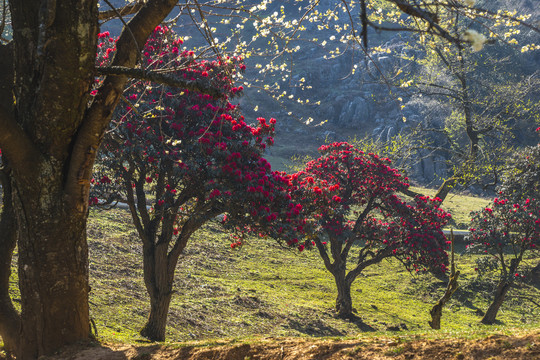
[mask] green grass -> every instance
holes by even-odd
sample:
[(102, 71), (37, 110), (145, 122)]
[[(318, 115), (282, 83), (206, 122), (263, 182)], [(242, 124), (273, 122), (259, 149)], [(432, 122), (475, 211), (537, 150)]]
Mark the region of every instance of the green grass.
[[(470, 212), (474, 211), (478, 211), (489, 204), (493, 199), (486, 198), (463, 195), (450, 193), (443, 203), (442, 208), (452, 214), (452, 221), (450, 225), (458, 229), (467, 229), (470, 221)], [(412, 187), (411, 190), (430, 196), (434, 196), (436, 192), (436, 189), (431, 189)]]
[[(446, 283), (430, 275), (411, 275), (395, 261), (388, 261), (367, 268), (352, 286), (353, 304), (359, 321), (345, 321), (336, 318), (333, 309), (336, 294), (332, 276), (325, 269), (316, 251), (300, 252), (283, 248), (270, 239), (251, 238), (242, 249), (231, 249), (228, 235), (220, 230), (219, 224), (210, 224), (194, 235), (177, 267), (173, 298), (168, 319), (167, 342), (205, 340), (212, 344), (219, 339), (239, 339), (245, 341), (262, 336), (322, 336), (339, 338), (355, 336), (370, 326), (376, 330), (366, 336), (399, 336), (405, 339), (417, 336), (454, 337), (473, 337), (494, 332), (513, 332), (516, 328), (529, 329), (540, 327), (540, 309), (531, 303), (522, 300), (518, 296), (540, 297), (540, 291), (536, 288), (513, 289), (498, 315), (499, 323), (492, 327), (479, 324), (479, 310), (485, 311), (489, 303), (489, 292), (495, 286), (492, 278), (481, 279), (474, 269), (477, 256), (463, 255), (463, 249), (458, 247), (457, 264), (462, 273), (460, 280), (461, 287), (443, 310), (442, 331), (435, 332), (427, 325), (430, 309), (443, 293)], [(88, 232), (90, 263), (90, 312), (101, 339), (113, 342), (144, 342), (138, 334), (146, 319), (149, 303), (143, 281), (142, 262), (142, 247), (127, 211), (114, 210), (106, 212), (91, 211)], [(454, 197), (455, 207), (472, 206), (471, 200)], [(11, 286), (13, 296), (17, 298), (17, 274), (13, 272)], [(407, 327), (406, 331), (394, 332), (386, 331), (389, 326)], [(529, 265), (535, 265), (538, 259), (527, 259)]]

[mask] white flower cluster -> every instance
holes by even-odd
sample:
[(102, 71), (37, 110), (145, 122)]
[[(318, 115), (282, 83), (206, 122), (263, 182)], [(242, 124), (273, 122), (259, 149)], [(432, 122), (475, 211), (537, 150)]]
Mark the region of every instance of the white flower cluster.
[(487, 40), (486, 36), (483, 35), (474, 30), (470, 29), (469, 29), (464, 32), (463, 40), (471, 42), (471, 46), (474, 52), (479, 51), (480, 51)]

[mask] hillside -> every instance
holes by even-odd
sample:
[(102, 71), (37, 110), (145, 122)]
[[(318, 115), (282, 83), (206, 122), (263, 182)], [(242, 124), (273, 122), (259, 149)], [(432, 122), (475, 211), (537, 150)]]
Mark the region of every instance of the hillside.
[[(178, 266), (173, 299), (169, 313), (168, 340), (175, 341), (226, 337), (273, 336), (351, 336), (363, 331), (385, 331), (396, 327), (416, 332), (428, 330), (429, 310), (443, 292), (446, 283), (429, 275), (412, 276), (396, 263), (388, 262), (367, 268), (363, 276), (353, 284), (353, 302), (359, 318), (352, 323), (334, 318), (332, 307), (335, 299), (334, 283), (315, 252), (299, 252), (282, 248), (271, 240), (253, 239), (240, 250), (230, 250), (228, 236), (220, 230), (216, 223), (195, 234)], [(91, 295), (91, 315), (97, 326), (98, 334), (106, 338), (132, 341), (140, 339), (136, 331), (143, 325), (147, 312), (148, 302), (142, 279), (141, 256), (142, 247), (130, 225), (130, 218), (121, 209), (92, 216), (89, 228)], [(488, 294), (494, 283), (481, 280), (474, 272), (476, 256), (458, 256), (458, 267), (463, 273), (462, 287), (449, 304), (443, 316), (443, 331), (484, 330), (485, 326), (479, 324), (479, 315), (487, 306)], [(500, 325), (504, 327), (540, 327), (540, 308), (518, 297), (527, 295), (533, 298), (540, 296), (540, 291), (534, 288), (518, 289), (510, 295), (500, 314)]]
[[(268, 46), (268, 37), (251, 43), (251, 39), (256, 33), (251, 20), (241, 24), (242, 32), (236, 33), (238, 24), (233, 19), (224, 23), (217, 9), (215, 14), (206, 19), (217, 29), (214, 36), (222, 41), (233, 32), (235, 40), (229, 43), (229, 50), (234, 51), (234, 46), (244, 40), (253, 54), (245, 59), (247, 68), (243, 78), (244, 94), (238, 101), (248, 122), (254, 122), (258, 116), (277, 118), (275, 145), (268, 150), (268, 157), (275, 169), (284, 170), (283, 165), (294, 155), (315, 155), (318, 147), (326, 141), (347, 141), (354, 137), (368, 136), (386, 143), (392, 136), (409, 134), (415, 129), (426, 128), (422, 140), (431, 147), (440, 146), (438, 151), (422, 149), (416, 153), (413, 164), (408, 164), (410, 178), (425, 186), (436, 186), (452, 173), (450, 134), (444, 134), (453, 112), (460, 112), (461, 106), (452, 101), (452, 96), (442, 96), (415, 85), (400, 87), (403, 81), (423, 82), (430, 71), (426, 63), (426, 50), (415, 46), (418, 36), (409, 33), (369, 31), (369, 57), (355, 44), (329, 40), (343, 35), (332, 28), (342, 28), (351, 21), (346, 15), (329, 22), (329, 29), (320, 29), (317, 22), (306, 22), (304, 31), (300, 31), (300, 40), (290, 42), (290, 48), (300, 46), (300, 51), (288, 53), (284, 56), (254, 55)], [(538, 33), (523, 29), (518, 38), (520, 45), (512, 45), (501, 40), (477, 53), (470, 54), (470, 62), (477, 65), (468, 75), (473, 97), (485, 98), (474, 109), (478, 116), (497, 117), (501, 109), (489, 114), (489, 110), (506, 98), (490, 97), (504, 90), (502, 84), (516, 90), (519, 80), (535, 81), (540, 58), (535, 52), (520, 53), (521, 43), (538, 43)], [(530, 130), (537, 127), (538, 115), (538, 92), (533, 90), (523, 96), (531, 102), (527, 105), (523, 104), (518, 116), (508, 113), (505, 118), (512, 135), (504, 139), (505, 145), (521, 146), (535, 144), (539, 138)], [(477, 5), (484, 8), (507, 10), (530, 15), (529, 21), (535, 25), (540, 17), (538, 6), (531, 0), (479, 1)], [(289, 19), (301, 17), (307, 5), (293, 0), (267, 3), (258, 16), (262, 18), (281, 11)], [(185, 45), (193, 48), (206, 45), (197, 28), (189, 25), (192, 19), (186, 16), (180, 18), (174, 29), (186, 39)], [(323, 13), (335, 9), (335, 1), (323, 0), (318, 2), (317, 10)], [(111, 21), (105, 25), (113, 34), (118, 35), (121, 28), (120, 21)], [(245, 8), (257, 5), (261, 1), (245, 0)], [(499, 134), (491, 134), (485, 138), (500, 143)], [(264, 71), (270, 64), (270, 58), (274, 67), (282, 70)], [(354, 9), (351, 17), (358, 18), (358, 8)], [(449, 79), (438, 79), (447, 87)], [(462, 139), (460, 146), (467, 147), (468, 143)], [(333, 52), (340, 47), (339, 56)], [(380, 46), (386, 51), (374, 50)], [(384, 2), (377, 2), (378, 6), (383, 6)], [(474, 22), (466, 25), (474, 27)]]
[[(495, 279), (489, 275), (481, 276), (474, 270), (478, 256), (464, 254), (464, 245), (458, 245), (457, 265), (462, 274), (461, 287), (444, 309), (441, 332), (432, 331), (428, 326), (429, 310), (442, 294), (446, 285), (445, 281), (428, 274), (412, 275), (397, 263), (392, 261), (369, 267), (353, 285), (352, 296), (357, 318), (350, 321), (336, 319), (334, 313), (335, 285), (315, 252), (285, 249), (270, 239), (251, 238), (242, 249), (230, 249), (228, 235), (222, 231), (218, 223), (210, 224), (195, 234), (178, 265), (173, 300), (170, 308), (166, 343), (162, 347), (137, 345), (147, 342), (137, 334), (147, 317), (148, 301), (142, 277), (142, 248), (126, 210), (115, 209), (110, 211), (91, 211), (88, 230), (90, 253), (90, 305), (95, 334), (101, 343), (92, 358), (113, 359), (118, 356), (123, 359), (165, 359), (167, 354), (185, 354), (178, 358), (203, 359), (270, 358), (283, 347), (288, 359), (301, 359), (305, 357), (337, 359), (360, 358), (356, 354), (385, 354), (390, 358), (413, 358), (406, 354), (417, 353), (427, 357), (431, 353), (460, 354), (476, 354), (479, 350), (492, 355), (504, 350), (506, 358), (518, 358), (524, 354), (538, 354), (540, 339), (534, 331), (540, 327), (540, 308), (534, 299), (540, 298), (540, 283), (524, 282), (511, 292), (501, 311), (496, 326), (481, 325), (479, 321), (488, 303)], [(455, 195), (447, 202), (457, 217), (464, 219), (469, 211), (485, 204), (486, 200)], [(15, 268), (11, 283), (14, 296), (17, 300), (17, 278)], [(528, 269), (536, 264), (538, 259), (527, 259)], [(156, 357), (137, 357), (153, 351)], [(485, 340), (463, 342), (457, 339), (481, 339)], [(518, 332), (522, 338), (505, 337)], [(322, 354), (334, 354), (329, 358)], [(244, 357), (233, 357), (233, 353)]]

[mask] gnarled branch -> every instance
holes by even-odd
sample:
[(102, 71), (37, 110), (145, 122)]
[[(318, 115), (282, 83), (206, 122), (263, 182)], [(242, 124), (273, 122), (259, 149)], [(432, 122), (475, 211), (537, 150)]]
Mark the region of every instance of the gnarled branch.
[[(80, 185), (90, 178), (95, 155), (94, 149), (97, 149), (110, 122), (112, 114), (123, 92), (128, 76), (108, 76), (105, 80), (98, 93), (87, 112), (79, 129), (77, 138), (73, 144), (73, 149), (67, 178), (65, 191), (73, 205), (84, 202), (88, 194), (88, 189)], [(140, 55), (137, 51), (156, 27), (160, 24), (176, 5), (177, 0), (148, 0), (124, 28), (116, 44), (118, 49), (111, 65), (130, 68), (135, 67)]]
[(111, 66), (109, 67), (97, 67), (97, 72), (101, 75), (113, 75), (124, 76), (166, 85), (179, 88), (211, 95), (216, 98), (220, 98), (225, 95), (217, 89), (205, 85), (195, 81), (188, 81), (177, 77), (169, 73), (148, 71), (144, 69), (123, 67), (124, 66)]
[(144, 3), (143, 1), (139, 1), (139, 2), (121, 7), (122, 8), (108, 10), (99, 12), (99, 20), (106, 21), (118, 17), (118, 15), (123, 16), (131, 15), (135, 14), (143, 7)]

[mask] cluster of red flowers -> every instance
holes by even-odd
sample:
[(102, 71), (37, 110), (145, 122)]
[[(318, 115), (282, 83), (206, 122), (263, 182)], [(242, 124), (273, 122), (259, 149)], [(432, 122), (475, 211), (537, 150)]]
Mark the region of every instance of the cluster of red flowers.
[[(101, 186), (119, 184), (134, 188), (139, 198), (149, 191), (155, 195), (154, 209), (157, 217), (165, 211), (179, 211), (173, 232), (178, 233), (183, 223), (198, 211), (201, 217), (211, 209), (219, 209), (229, 214), (223, 224), (237, 233), (254, 231), (280, 239), (301, 250), (313, 246), (312, 241), (298, 241), (306, 235), (324, 231), (332, 241), (362, 241), (376, 251), (388, 249), (412, 266), (417, 264), (445, 266), (446, 257), (440, 229), (448, 216), (437, 207), (437, 201), (419, 197), (412, 206), (395, 195), (408, 187), (407, 180), (390, 167), (390, 161), (373, 154), (365, 154), (344, 142), (321, 146), (321, 158), (307, 164), (305, 170), (292, 175), (272, 172), (270, 164), (261, 156), (265, 148), (272, 145), (276, 119), (258, 118), (254, 125), (248, 124), (235, 105), (227, 101), (240, 93), (243, 88), (234, 86), (234, 74), (245, 69), (241, 59), (232, 57), (213, 61), (195, 60), (189, 51), (178, 49), (183, 43), (169, 28), (162, 26), (156, 29), (145, 46), (143, 52), (147, 69), (171, 69), (173, 76), (208, 85), (226, 95), (226, 101), (185, 89), (178, 90), (142, 81), (132, 81), (124, 97), (132, 103), (117, 110), (109, 137), (105, 140), (101, 160), (109, 174), (95, 184)], [(106, 34), (101, 34), (101, 62), (106, 63), (115, 42)], [(353, 215), (356, 221), (347, 221)]]
[(520, 202), (510, 201), (506, 199), (495, 198), (491, 207), (487, 207), (479, 212), (473, 213), (472, 221), (470, 230), (471, 234), (471, 244), (467, 247), (471, 250), (477, 249), (485, 253), (499, 253), (502, 249), (516, 251), (518, 256), (524, 251), (536, 251), (540, 250), (540, 200), (527, 198)]
[[(313, 236), (324, 233), (331, 242), (357, 242), (375, 252), (385, 251), (401, 259), (409, 266), (417, 269), (421, 266), (432, 269), (446, 269), (447, 257), (445, 250), (447, 246), (442, 230), (451, 215), (439, 209), (440, 199), (430, 199), (426, 197), (418, 197), (410, 204), (396, 195), (408, 187), (407, 178), (402, 177), (395, 169), (391, 168), (389, 159), (381, 158), (374, 154), (366, 154), (347, 143), (341, 142), (320, 146), (321, 157), (308, 163), (304, 170), (289, 176), (289, 182), (293, 198), (302, 204), (304, 215), (309, 218), (307, 231)], [(305, 245), (310, 246), (312, 241), (307, 241)]]
[[(132, 103), (119, 109), (115, 115), (110, 134), (104, 143), (101, 161), (111, 177), (119, 180), (114, 183), (130, 184), (140, 197), (150, 191), (155, 195), (154, 209), (157, 217), (163, 211), (178, 211), (180, 205), (185, 210), (179, 211), (173, 232), (177, 234), (187, 219), (212, 213), (217, 209), (228, 213), (224, 225), (236, 232), (255, 231), (278, 238), (290, 237), (297, 229), (300, 215), (287, 190), (287, 179), (280, 173), (272, 172), (270, 164), (262, 157), (264, 149), (273, 144), (276, 119), (258, 118), (255, 124), (249, 125), (239, 111), (238, 106), (227, 101), (242, 92), (243, 88), (233, 85), (234, 74), (246, 68), (240, 58), (230, 57), (214, 61), (194, 60), (188, 51), (177, 49), (182, 43), (170, 29), (160, 26), (149, 39), (143, 51), (147, 68), (155, 70), (173, 67), (171, 75), (218, 89), (227, 96), (225, 100), (183, 89), (172, 89), (165, 86), (139, 81), (131, 82), (124, 96)], [(283, 223), (275, 220), (286, 219)]]

